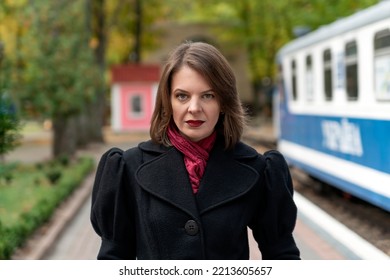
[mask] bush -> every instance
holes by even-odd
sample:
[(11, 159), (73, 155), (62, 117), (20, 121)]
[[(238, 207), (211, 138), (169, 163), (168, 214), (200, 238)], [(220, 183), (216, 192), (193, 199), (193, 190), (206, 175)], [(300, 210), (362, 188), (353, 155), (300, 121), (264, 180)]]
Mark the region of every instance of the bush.
[(62, 174), (60, 170), (56, 169), (51, 169), (53, 170), (49, 170), (46, 174), (47, 177), (52, 185), (56, 184), (59, 179), (61, 178)]
[(19, 133), (20, 127), (20, 121), (17, 115), (16, 111), (15, 106), (3, 92), (0, 83), (0, 157), (4, 155), (19, 145), (19, 140), (21, 136)]
[(70, 162), (69, 157), (65, 155), (61, 155), (58, 159), (58, 161), (61, 165), (66, 167), (67, 166), (68, 166)]
[(14, 176), (13, 174), (13, 170), (18, 166), (15, 164), (0, 164), (0, 186), (3, 182), (4, 183), (7, 185), (8, 185), (11, 183)]

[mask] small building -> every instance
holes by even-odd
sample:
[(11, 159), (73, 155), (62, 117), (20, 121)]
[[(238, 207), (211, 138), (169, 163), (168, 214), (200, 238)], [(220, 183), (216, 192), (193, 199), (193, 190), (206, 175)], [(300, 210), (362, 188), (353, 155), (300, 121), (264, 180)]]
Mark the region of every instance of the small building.
[(136, 131), (146, 131), (149, 129), (155, 101), (160, 74), (160, 66), (154, 65), (129, 64), (114, 66), (111, 69), (111, 124), (113, 131), (117, 132)]

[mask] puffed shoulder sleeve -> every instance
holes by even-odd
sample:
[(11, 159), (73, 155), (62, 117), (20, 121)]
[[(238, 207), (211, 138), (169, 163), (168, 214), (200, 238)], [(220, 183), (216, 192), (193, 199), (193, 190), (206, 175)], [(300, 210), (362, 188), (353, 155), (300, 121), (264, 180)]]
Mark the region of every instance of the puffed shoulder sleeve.
[(99, 259), (135, 259), (135, 247), (134, 243), (135, 236), (134, 231), (131, 226), (132, 222), (131, 207), (131, 196), (126, 184), (127, 178), (125, 171), (125, 163), (123, 159), (123, 151), (116, 148), (108, 150), (101, 158), (97, 170), (92, 193), (91, 222), (93, 227), (96, 232), (102, 239), (100, 250), (97, 257)]
[(253, 230), (253, 234), (259, 245), (263, 259), (300, 259), (300, 253), (297, 247), (292, 234), (295, 226), (297, 215), (297, 208), (293, 200), (293, 184), (288, 166), (282, 154), (277, 151), (269, 151), (264, 154), (266, 165), (264, 172), (264, 185), (262, 196), (262, 201), (258, 217)]

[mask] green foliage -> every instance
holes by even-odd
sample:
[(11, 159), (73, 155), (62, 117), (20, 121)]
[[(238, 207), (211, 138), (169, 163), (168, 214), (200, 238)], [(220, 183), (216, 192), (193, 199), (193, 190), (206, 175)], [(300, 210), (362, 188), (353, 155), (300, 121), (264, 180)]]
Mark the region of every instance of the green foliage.
[(19, 144), (18, 140), (20, 139), (19, 128), (20, 130), (20, 122), (13, 107), (11, 102), (6, 101), (4, 95), (0, 93), (0, 157), (4, 155), (10, 151), (14, 148)]
[[(243, 45), (247, 51), (249, 60), (248, 66), (253, 84), (260, 84), (264, 77), (275, 77), (275, 56), (278, 49), (294, 37), (293, 30), (295, 26), (306, 26), (313, 30), (321, 26), (365, 8), (378, 2), (378, 0), (258, 0), (168, 0), (136, 0), (88, 1), (90, 10), (86, 9), (86, 1), (48, 0), (32, 1), (20, 0), (18, 1), (0, 1), (0, 35), (7, 39), (7, 50), (11, 54), (15, 69), (13, 78), (15, 86), (19, 86), (23, 106), (31, 114), (50, 118), (58, 114), (66, 115), (76, 115), (85, 108), (86, 104), (95, 98), (96, 90), (104, 82), (98, 72), (98, 68), (93, 62), (92, 52), (103, 53), (104, 61), (98, 66), (129, 62), (136, 43), (135, 27), (137, 21), (141, 16), (141, 49), (143, 55), (159, 46), (159, 40), (164, 32), (159, 23), (174, 22), (207, 23), (215, 28), (215, 41), (226, 49), (234, 51)], [(138, 1), (142, 4), (142, 13), (137, 15), (134, 4)]]
[(0, 186), (3, 184), (8, 185), (11, 183), (14, 176), (13, 174), (13, 170), (17, 167), (16, 166), (15, 164), (0, 164)]
[(59, 179), (61, 178), (62, 174), (60, 170), (58, 169), (52, 169), (48, 171), (47, 171), (46, 175), (52, 185), (56, 184)]
[[(20, 246), (31, 233), (50, 218), (53, 212), (62, 201), (71, 194), (74, 189), (79, 186), (84, 178), (93, 168), (93, 160), (90, 158), (81, 158), (79, 161), (71, 163), (65, 168), (61, 162), (54, 161), (41, 164), (37, 170), (37, 165), (23, 165), (13, 166), (9, 168), (13, 174), (17, 174), (9, 185), (0, 184), (0, 191), (2, 195), (0, 197), (0, 259), (9, 259), (16, 248)], [(63, 175), (56, 181), (54, 188), (45, 175), (46, 171), (60, 168)]]
[(299, 6), (302, 8), (299, 10), (294, 8), (294, 12), (290, 12), (289, 18), (290, 17), (292, 26), (302, 26), (300, 25), (308, 26), (312, 30), (316, 29), (321, 26), (332, 22), (340, 18), (348, 16), (358, 11), (368, 7), (375, 4), (379, 2), (378, 0), (312, 0), (314, 1), (306, 0), (293, 0), (292, 4), (297, 7)]
[[(107, 43), (107, 52), (106, 59), (108, 65), (126, 63), (132, 62), (137, 38), (135, 37), (136, 29), (136, 23), (140, 16), (141, 30), (142, 33), (139, 44), (141, 45), (141, 58), (151, 51), (159, 47), (159, 40), (163, 36), (163, 32), (156, 23), (161, 22), (167, 19), (172, 19), (172, 16), (170, 7), (176, 3), (172, 4), (166, 1), (156, 0), (133, 0), (127, 1), (114, 0), (110, 1), (106, 1), (105, 11), (106, 11), (105, 20), (107, 24), (107, 34), (109, 34), (109, 39)], [(141, 15), (137, 15), (135, 6), (137, 1), (141, 2)]]
[(85, 18), (84, 1), (36, 1), (26, 9), (26, 16), (30, 21), (29, 31), (23, 40), (30, 46), (24, 50), (23, 56), (26, 63), (24, 71), (24, 82), (22, 88), (24, 102), (30, 105), (36, 113), (51, 118), (58, 116), (70, 116), (77, 115), (87, 103), (92, 101), (96, 92), (96, 88), (100, 85), (98, 73), (93, 60), (93, 53), (88, 44), (87, 28)]
[[(197, 22), (206, 22), (216, 25), (216, 39), (222, 44), (234, 50), (240, 44), (246, 47), (248, 54), (251, 79), (254, 84), (260, 84), (264, 77), (276, 77), (275, 57), (279, 48), (294, 38), (293, 28), (297, 26), (306, 26), (313, 30), (321, 26), (365, 8), (378, 2), (378, 0), (266, 0), (244, 0), (240, 1), (230, 0), (209, 0), (187, 1), (170, 0), (169, 4), (178, 8), (172, 8), (172, 12), (182, 21)], [(187, 13), (180, 13), (184, 8)]]
[(0, 158), (18, 145), (18, 141), (20, 137), (19, 131), (20, 127), (20, 122), (17, 114), (15, 105), (6, 93), (7, 85), (7, 78), (6, 72), (3, 68), (4, 62), (3, 47), (0, 41)]

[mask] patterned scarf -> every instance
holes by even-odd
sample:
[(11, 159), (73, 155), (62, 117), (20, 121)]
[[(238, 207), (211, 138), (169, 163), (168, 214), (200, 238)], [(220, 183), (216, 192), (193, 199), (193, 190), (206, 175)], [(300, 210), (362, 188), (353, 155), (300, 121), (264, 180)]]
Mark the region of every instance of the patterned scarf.
[(215, 131), (209, 136), (197, 142), (193, 142), (185, 138), (174, 128), (170, 126), (167, 131), (168, 136), (173, 146), (183, 153), (184, 157), (184, 161), (190, 180), (193, 192), (195, 195), (198, 191), (200, 182), (205, 170), (209, 154), (215, 142), (216, 138), (216, 133)]

